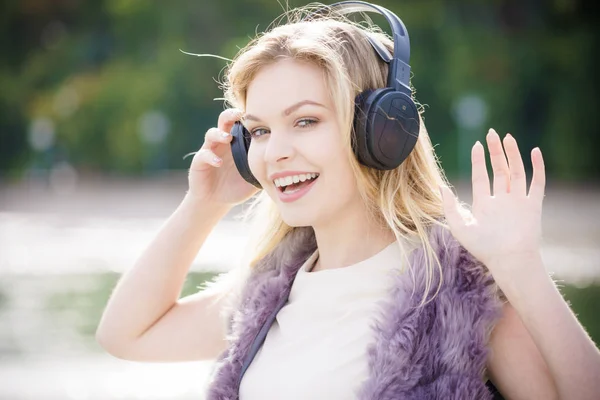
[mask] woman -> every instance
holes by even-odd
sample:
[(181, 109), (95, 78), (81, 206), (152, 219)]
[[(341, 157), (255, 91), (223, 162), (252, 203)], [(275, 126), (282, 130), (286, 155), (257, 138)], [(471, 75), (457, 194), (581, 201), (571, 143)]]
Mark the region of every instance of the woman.
[[(531, 152), (534, 173), (529, 191), (517, 142), (508, 134), (502, 139), (491, 129), (486, 137), (494, 176), (491, 192), (483, 145), (478, 142), (472, 147), (473, 208), (463, 208), (448, 186), (422, 121), (414, 148), (398, 167), (388, 170), (366, 167), (356, 154), (355, 96), (366, 90), (386, 87), (388, 65), (369, 42), (374, 38), (392, 53), (394, 44), (385, 35), (335, 16), (307, 21), (295, 20), (273, 29), (251, 42), (230, 65), (225, 86), (226, 99), (234, 106), (220, 114), (217, 126), (207, 131), (203, 146), (195, 155), (189, 171), (189, 192), (133, 268), (121, 278), (106, 308), (97, 333), (98, 340), (109, 353), (124, 359), (142, 361), (184, 361), (218, 358), (207, 395), (209, 399), (301, 399), (492, 398), (485, 384), (488, 379), (509, 399), (595, 399), (594, 379), (600, 376), (600, 354), (561, 297), (545, 270), (540, 256), (541, 212), (545, 183), (543, 158), (538, 147)], [(253, 257), (247, 268), (231, 273), (209, 290), (178, 300), (189, 266), (212, 228), (231, 208), (257, 194), (257, 187), (263, 188), (254, 203)], [(246, 160), (256, 185), (241, 177), (230, 152), (231, 130), (240, 120), (251, 138)]]

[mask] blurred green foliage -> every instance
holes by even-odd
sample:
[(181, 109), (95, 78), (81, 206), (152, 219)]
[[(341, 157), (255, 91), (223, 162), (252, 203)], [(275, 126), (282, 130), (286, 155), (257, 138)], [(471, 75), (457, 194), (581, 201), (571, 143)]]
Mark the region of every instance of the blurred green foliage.
[[(43, 296), (44, 313), (49, 313), (54, 321), (60, 321), (62, 325), (74, 331), (84, 339), (83, 343), (94, 348), (98, 347), (94, 337), (103, 312), (111, 294), (121, 275), (113, 272), (94, 275), (74, 275), (62, 276), (59, 282), (49, 283), (48, 288), (54, 288), (54, 290), (48, 290)], [(190, 272), (181, 291), (181, 298), (197, 292), (200, 286), (205, 282), (215, 277), (216, 273), (204, 272)]]
[(584, 286), (584, 287), (568, 285), (560, 288), (562, 294), (579, 320), (595, 343), (600, 349), (600, 320), (598, 317), (598, 305), (600, 305), (600, 286), (596, 285)]
[[(98, 348), (93, 336), (110, 295), (120, 276), (114, 272), (96, 275), (76, 275), (60, 277), (60, 282), (48, 282), (47, 287), (55, 287), (61, 290), (43, 292), (43, 298), (41, 302), (44, 306), (43, 313), (52, 315), (52, 320), (57, 321), (65, 328), (77, 332), (82, 338), (84, 343), (92, 349)], [(600, 303), (600, 286), (592, 285), (585, 287), (568, 286), (560, 286), (560, 291), (568, 302), (580, 321), (597, 345), (600, 346), (600, 321), (597, 317), (596, 305)], [(216, 275), (211, 273), (190, 272), (183, 288), (181, 297), (189, 295), (198, 291), (198, 287)], [(43, 279), (48, 281), (48, 276)]]
[[(64, 343), (75, 344), (93, 352), (103, 351), (95, 340), (95, 332), (110, 296), (121, 275), (115, 272), (106, 273), (16, 276), (5, 279), (0, 285), (0, 311), (5, 315), (27, 315), (27, 324), (30, 328), (26, 332), (21, 330), (16, 334), (28, 336), (25, 343), (43, 343), (43, 347), (32, 347), (50, 352), (58, 348), (60, 352), (65, 351)], [(600, 302), (600, 286), (594, 283), (584, 287), (560, 284), (559, 289), (581, 323), (597, 346), (600, 346), (600, 321), (597, 317), (597, 306)], [(7, 319), (8, 324), (0, 325), (0, 336), (3, 340), (0, 354), (18, 354), (24, 351), (32, 351), (28, 348), (21, 348), (23, 341), (16, 338), (11, 324), (18, 322), (14, 317)], [(197, 292), (207, 280), (212, 280), (215, 276), (215, 272), (189, 272), (180, 297), (184, 297)]]
[[(17, 177), (30, 168), (49, 168), (63, 160), (83, 171), (128, 174), (150, 173), (164, 168), (187, 168), (190, 160), (182, 157), (202, 145), (204, 132), (216, 123), (217, 114), (224, 107), (216, 80), (221, 80), (225, 62), (215, 58), (195, 58), (179, 52), (209, 53), (231, 58), (247, 41), (283, 12), (281, 1), (261, 0), (182, 1), (170, 3), (134, 0), (60, 1), (7, 0), (0, 4), (0, 41), (3, 51), (0, 66), (0, 174)], [(509, 131), (519, 140), (528, 169), (530, 148), (541, 146), (549, 173), (560, 179), (591, 179), (600, 175), (600, 159), (592, 152), (600, 146), (598, 131), (598, 50), (599, 34), (594, 24), (599, 14), (592, 2), (569, 0), (538, 1), (526, 0), (518, 2), (506, 0), (449, 2), (440, 0), (404, 1), (378, 0), (401, 17), (411, 33), (413, 82), (420, 102), (426, 105), (425, 121), (447, 173), (456, 174), (465, 152), (457, 149), (482, 138), (491, 125), (501, 133)], [(465, 128), (458, 125), (454, 112), (458, 99), (470, 95), (481, 99), (487, 111), (479, 127), (469, 134), (466, 143), (458, 141)], [(289, 7), (307, 4), (289, 0)], [(37, 136), (38, 150), (30, 148)], [(383, 25), (381, 17), (373, 16), (374, 21)]]

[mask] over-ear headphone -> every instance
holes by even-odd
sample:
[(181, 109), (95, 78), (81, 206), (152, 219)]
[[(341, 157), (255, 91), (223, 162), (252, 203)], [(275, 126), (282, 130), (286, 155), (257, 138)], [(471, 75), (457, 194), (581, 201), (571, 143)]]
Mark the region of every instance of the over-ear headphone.
[[(409, 59), (410, 55), (409, 35), (404, 24), (395, 14), (383, 7), (361, 1), (342, 1), (323, 8), (311, 14), (308, 18), (328, 12), (333, 12), (343, 15), (358, 12), (371, 12), (383, 15), (391, 27), (394, 46), (394, 55), (390, 54), (384, 45), (368, 34), (367, 39), (383, 61), (389, 64), (387, 83), (385, 88), (363, 91), (355, 98), (354, 132), (355, 136), (353, 142), (354, 152), (359, 162), (368, 167), (380, 170), (389, 170), (397, 168), (409, 155), (417, 142), (420, 126), (418, 110), (411, 96)], [(251, 138), (249, 133), (240, 122), (236, 122), (231, 130), (232, 138), (231, 145), (234, 162), (241, 176), (248, 182), (261, 189), (261, 187), (249, 168), (247, 156)]]

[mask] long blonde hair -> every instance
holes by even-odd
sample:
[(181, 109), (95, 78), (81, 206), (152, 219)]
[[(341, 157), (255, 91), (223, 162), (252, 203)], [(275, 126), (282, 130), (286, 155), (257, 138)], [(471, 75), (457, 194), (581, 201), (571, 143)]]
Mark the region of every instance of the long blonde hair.
[[(441, 265), (429, 242), (427, 229), (434, 224), (443, 224), (443, 207), (438, 185), (449, 185), (440, 167), (422, 119), (418, 141), (413, 151), (398, 169), (387, 171), (374, 170), (359, 164), (352, 151), (352, 134), (355, 96), (363, 90), (386, 87), (388, 65), (379, 58), (367, 40), (367, 35), (373, 36), (393, 53), (393, 41), (376, 26), (355, 23), (340, 15), (335, 14), (309, 21), (302, 21), (303, 16), (312, 10), (310, 6), (287, 12), (288, 21), (259, 35), (244, 47), (231, 62), (226, 72), (226, 80), (222, 84), (226, 100), (231, 106), (244, 110), (248, 87), (259, 70), (265, 66), (283, 59), (289, 59), (313, 63), (322, 68), (335, 105), (338, 118), (346, 139), (347, 156), (358, 184), (360, 194), (373, 220), (385, 225), (393, 231), (401, 247), (405, 242), (421, 244), (426, 250), (427, 286), (425, 293), (429, 292), (435, 267), (441, 272)], [(287, 225), (282, 219), (275, 204), (263, 190), (257, 196), (250, 208), (250, 215), (253, 219), (251, 249), (249, 264), (251, 268), (281, 245), (284, 237), (296, 229)]]

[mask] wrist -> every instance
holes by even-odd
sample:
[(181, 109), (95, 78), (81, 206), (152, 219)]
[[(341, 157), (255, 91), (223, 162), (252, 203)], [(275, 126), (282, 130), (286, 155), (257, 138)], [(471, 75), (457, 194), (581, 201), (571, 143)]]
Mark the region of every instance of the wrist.
[[(493, 272), (503, 270), (503, 274), (494, 274), (495, 280), (511, 303), (530, 293), (538, 288), (540, 284), (544, 284), (548, 282), (553, 283), (544, 266), (541, 254), (536, 254), (524, 255), (517, 257), (508, 257), (502, 260), (495, 261), (494, 269), (490, 268)], [(496, 265), (500, 263), (505, 265)]]
[(222, 203), (212, 202), (205, 199), (198, 198), (193, 195), (186, 193), (179, 206), (189, 211), (196, 217), (204, 217), (202, 218), (211, 217), (219, 220), (229, 212), (233, 206), (228, 204)]
[(519, 269), (531, 264), (542, 264), (541, 248), (528, 251), (518, 252), (520, 253), (514, 252), (491, 258), (484, 264), (489, 265), (494, 269), (498, 269), (496, 267), (507, 270), (514, 266)]

